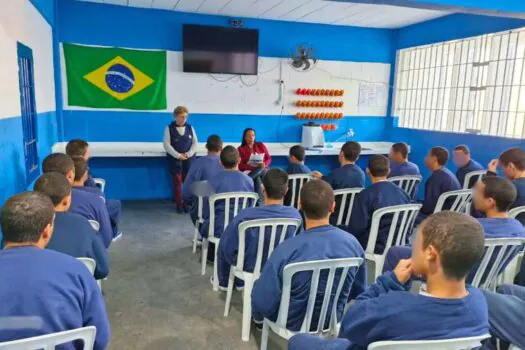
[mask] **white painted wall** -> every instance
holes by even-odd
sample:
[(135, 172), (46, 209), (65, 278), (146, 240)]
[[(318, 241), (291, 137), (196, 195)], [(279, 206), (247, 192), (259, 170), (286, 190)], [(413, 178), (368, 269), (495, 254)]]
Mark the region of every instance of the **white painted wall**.
[(33, 54), (35, 74), (35, 83), (36, 105), (38, 113), (55, 111), (55, 95), (53, 69), (52, 28), (28, 0), (0, 0), (0, 118), (16, 117), (21, 115), (18, 73), (17, 50), (17, 41), (33, 49)]
[[(183, 73), (182, 68), (182, 52), (167, 51), (167, 110), (159, 112), (172, 111), (175, 105), (185, 105), (194, 113), (240, 114), (261, 115), (277, 115), (281, 113), (288, 115), (298, 112), (342, 112), (346, 115), (357, 116), (386, 116), (388, 94), (384, 95), (377, 107), (363, 107), (358, 104), (360, 82), (367, 81), (381, 83), (385, 87), (389, 86), (390, 64), (331, 61), (320, 61), (315, 69), (308, 72), (298, 72), (291, 68), (285, 59), (263, 57), (259, 57), (259, 76), (244, 76), (194, 73)], [(297, 99), (345, 101), (344, 109), (318, 108), (298, 108), (294, 106)], [(299, 96), (295, 94), (297, 88), (326, 89), (344, 89), (346, 94), (342, 97), (310, 96)], [(67, 105), (67, 84), (65, 64), (62, 54), (62, 73), (64, 108), (71, 110), (80, 110), (91, 109)], [(283, 99), (280, 103), (280, 80), (284, 80)]]

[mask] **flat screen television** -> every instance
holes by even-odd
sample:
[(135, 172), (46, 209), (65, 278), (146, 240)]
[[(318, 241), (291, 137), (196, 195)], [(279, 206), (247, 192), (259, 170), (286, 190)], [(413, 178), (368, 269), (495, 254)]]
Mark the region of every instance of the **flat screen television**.
[(193, 25), (185, 24), (183, 28), (183, 72), (251, 75), (257, 75), (258, 69), (258, 45), (259, 31), (255, 29), (246, 29), (212, 26)]

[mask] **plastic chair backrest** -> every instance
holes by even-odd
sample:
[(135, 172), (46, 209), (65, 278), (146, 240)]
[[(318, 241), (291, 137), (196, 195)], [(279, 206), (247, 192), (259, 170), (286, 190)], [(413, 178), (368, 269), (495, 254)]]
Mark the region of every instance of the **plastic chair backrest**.
[[(204, 219), (203, 220), (203, 216), (204, 196), (200, 193), (194, 193), (194, 194), (197, 198), (197, 221), (201, 222), (202, 223)], [(193, 188), (197, 188), (202, 190), (204, 188), (208, 186), (208, 182), (209, 181), (206, 180), (202, 181), (197, 181), (193, 183)], [(196, 191), (199, 192), (203, 192), (201, 191)]]
[(343, 225), (348, 226), (349, 224), (352, 210), (356, 195), (361, 192), (364, 188), (352, 188), (348, 189), (340, 189), (334, 191), (335, 201), (338, 205), (335, 209), (335, 214), (337, 216), (336, 226)]
[(0, 343), (0, 350), (38, 350), (36, 349), (53, 350), (58, 345), (72, 342), (78, 340), (83, 340), (83, 350), (91, 350), (93, 349), (96, 333), (96, 326), (90, 326), (56, 333), (54, 333), (28, 338), (11, 341)]
[(312, 180), (312, 176), (308, 174), (293, 174), (288, 176), (288, 187), (289, 189), (286, 198), (288, 200), (285, 204), (293, 207), (298, 208), (299, 199), (300, 191), (303, 185), (309, 181)]
[(490, 334), (484, 334), (486, 335), (471, 337), (450, 339), (438, 340), (428, 340), (406, 341), (381, 341), (370, 344), (367, 349), (370, 350), (468, 350), (480, 347), (483, 340), (490, 338)]
[(512, 209), (509, 211), (509, 215), (510, 217), (515, 219), (521, 214), (525, 213), (525, 206), (519, 206), (521, 207), (516, 207)]
[[(246, 208), (250, 206), (254, 207), (259, 197), (257, 193), (251, 192), (231, 192), (229, 193), (223, 193), (215, 194), (209, 197), (210, 216), (209, 227), (209, 231), (210, 237), (214, 237), (215, 221), (216, 217), (215, 209), (217, 201), (224, 201), (225, 208), (224, 213), (224, 222), (223, 231), (228, 225), (230, 220), (230, 216), (232, 213), (234, 218), (237, 215), (239, 211)], [(233, 213), (231, 210), (231, 203), (233, 200)]]
[(404, 176), (399, 176), (388, 178), (388, 181), (393, 183), (397, 185), (401, 188), (414, 200), (417, 193), (418, 187), (422, 180), (422, 176), (412, 175), (406, 175)]
[(80, 258), (76, 258), (80, 261), (86, 266), (92, 275), (94, 275), (95, 270), (96, 266), (96, 262), (94, 259), (85, 257), (78, 257)]
[(463, 188), (464, 189), (470, 189), (474, 186), (470, 186), (471, 181), (474, 185), (486, 174), (486, 170), (479, 170), (477, 171), (473, 171), (466, 174), (464, 179)]
[[(435, 208), (434, 213), (440, 212), (444, 210), (456, 212), (461, 213), (465, 213), (467, 203), (470, 203), (472, 199), (472, 189), (463, 189), (461, 190), (457, 190), (453, 191), (445, 192), (441, 194), (438, 200)], [(447, 201), (452, 201), (450, 200), (454, 199), (451, 206), (447, 209), (442, 209)]]
[(93, 180), (96, 186), (99, 187), (102, 192), (106, 192), (105, 191), (106, 182), (105, 179), (99, 178), (94, 178)]
[[(247, 230), (252, 229), (258, 229), (258, 244), (256, 262), (254, 267), (253, 274), (258, 277), (260, 275), (263, 259), (266, 261), (273, 251), (276, 246), (284, 241), (286, 234), (291, 226), (295, 228), (293, 235), (294, 237), (301, 226), (302, 220), (290, 218), (272, 218), (270, 219), (261, 219), (245, 221), (240, 224), (238, 229), (239, 233), (239, 244), (237, 262), (237, 269), (242, 271), (244, 266), (245, 244), (245, 239)], [(269, 243), (266, 256), (263, 256), (267, 239), (267, 234), (270, 235)], [(267, 229), (272, 229), (268, 234)]]
[(498, 275), (502, 273), (507, 264), (511, 261), (522, 248), (525, 243), (525, 238), (519, 238), (510, 237), (506, 238), (493, 238), (485, 239), (485, 250), (482, 259), (471, 283), (475, 287), (488, 290), (494, 290)]
[(100, 225), (98, 221), (94, 220), (88, 220), (94, 230), (98, 232), (100, 229)]
[[(322, 333), (325, 323), (329, 316), (331, 326), (337, 324), (337, 304), (350, 268), (358, 268), (363, 262), (363, 258), (341, 258), (339, 259), (329, 259), (294, 263), (286, 265), (283, 270), (283, 287), (282, 291), (279, 311), (276, 324), (279, 328), (286, 329), (291, 293), (292, 281), (295, 274), (302, 272), (312, 272), (310, 287), (310, 291), (307, 304), (305, 317), (301, 327), (300, 332), (310, 332), (311, 324), (316, 300), (319, 296), (318, 290), (321, 271), (328, 271), (328, 276), (326, 282), (326, 289), (322, 291), (323, 297), (316, 334)], [(342, 269), (341, 277), (337, 286), (333, 285), (337, 269)], [(330, 303), (331, 295), (333, 302), (331, 315), (327, 315), (328, 307)]]
[(366, 252), (370, 254), (374, 254), (376, 244), (380, 226), (381, 219), (387, 215), (392, 215), (392, 218), (387, 240), (384, 251), (385, 255), (391, 246), (402, 246), (407, 244), (407, 239), (414, 227), (415, 220), (423, 204), (407, 204), (381, 208), (373, 212), (370, 233), (366, 249)]

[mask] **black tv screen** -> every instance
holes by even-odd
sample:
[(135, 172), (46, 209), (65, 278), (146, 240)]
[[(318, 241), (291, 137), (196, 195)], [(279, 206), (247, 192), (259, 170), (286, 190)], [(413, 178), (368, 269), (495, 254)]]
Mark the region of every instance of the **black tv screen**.
[(192, 25), (183, 25), (183, 72), (207, 73), (257, 75), (258, 69), (258, 40), (259, 34), (258, 30), (252, 29), (244, 29), (212, 26)]

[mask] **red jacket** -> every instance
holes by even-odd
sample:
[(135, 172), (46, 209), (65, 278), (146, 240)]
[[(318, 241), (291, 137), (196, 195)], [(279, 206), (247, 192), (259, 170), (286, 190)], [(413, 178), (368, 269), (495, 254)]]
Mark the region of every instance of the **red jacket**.
[(248, 170), (250, 171), (256, 169), (256, 167), (251, 166), (247, 164), (250, 158), (253, 153), (264, 153), (264, 163), (266, 168), (268, 168), (271, 162), (271, 157), (265, 145), (261, 142), (255, 142), (252, 150), (248, 145), (243, 146), (239, 146), (238, 149), (240, 155), (240, 159), (239, 170), (244, 171)]

